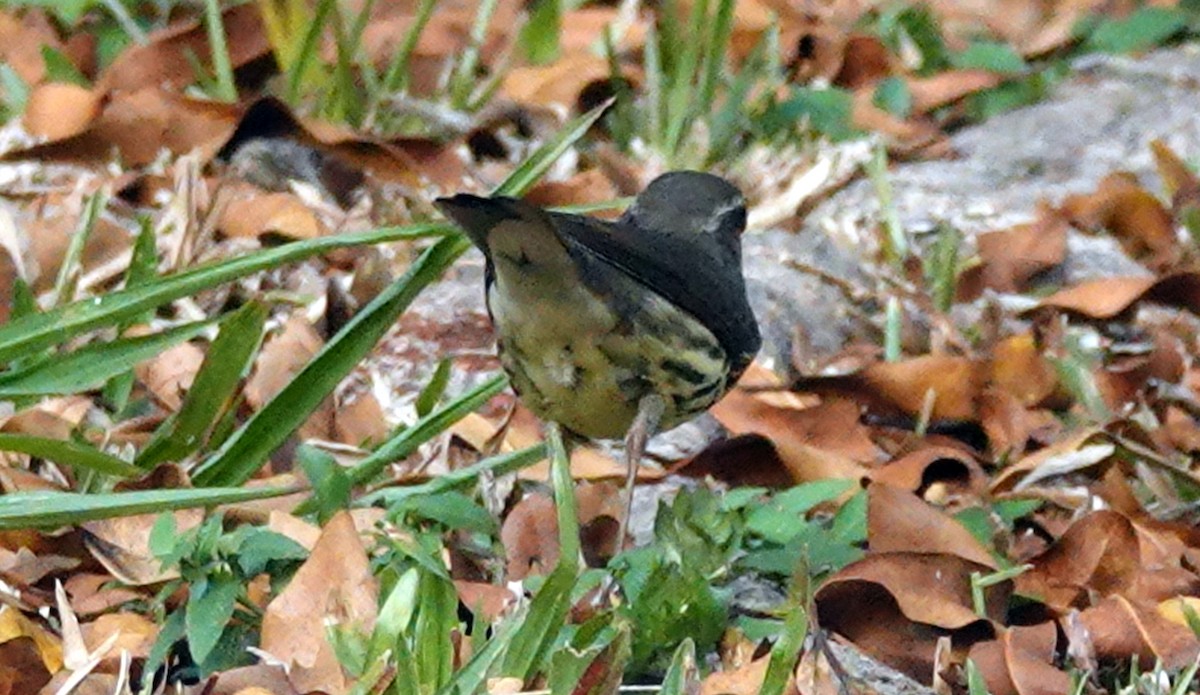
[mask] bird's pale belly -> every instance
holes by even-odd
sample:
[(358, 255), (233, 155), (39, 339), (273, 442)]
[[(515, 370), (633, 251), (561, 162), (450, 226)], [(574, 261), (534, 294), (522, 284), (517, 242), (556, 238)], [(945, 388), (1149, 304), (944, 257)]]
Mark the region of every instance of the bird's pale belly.
[(617, 438), (625, 434), (635, 417), (641, 397), (656, 393), (664, 398), (665, 408), (661, 428), (668, 428), (704, 411), (725, 393), (728, 368), (726, 355), (711, 332), (691, 316), (675, 308), (658, 295), (638, 285), (639, 306), (634, 315), (620, 322), (611, 308), (579, 283), (553, 282), (553, 291), (542, 293), (535, 277), (524, 277), (523, 287), (501, 292), (493, 286), (488, 299), (501, 347), (501, 360), (524, 404), (542, 419), (555, 421), (570, 431), (591, 438)]

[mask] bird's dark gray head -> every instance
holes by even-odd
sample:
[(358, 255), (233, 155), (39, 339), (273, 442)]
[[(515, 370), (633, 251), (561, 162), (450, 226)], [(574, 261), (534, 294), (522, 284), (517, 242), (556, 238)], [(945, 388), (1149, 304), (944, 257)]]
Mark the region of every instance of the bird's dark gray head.
[(640, 228), (664, 234), (681, 235), (705, 233), (714, 235), (727, 242), (736, 241), (745, 228), (746, 210), (744, 197), (736, 187), (721, 177), (697, 171), (679, 171), (665, 174), (652, 181), (624, 215)]

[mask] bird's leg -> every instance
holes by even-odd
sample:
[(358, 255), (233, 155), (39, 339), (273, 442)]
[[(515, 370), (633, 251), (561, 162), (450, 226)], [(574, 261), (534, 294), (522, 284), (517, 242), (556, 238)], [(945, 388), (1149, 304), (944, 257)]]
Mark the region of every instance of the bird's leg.
[(623, 549), (633, 504), (633, 490), (637, 473), (648, 439), (656, 432), (665, 411), (665, 403), (661, 395), (651, 394), (640, 398), (637, 414), (627, 433), (625, 441), (625, 455), (628, 468), (624, 492), (624, 509), (619, 524), (617, 538), (617, 554)]

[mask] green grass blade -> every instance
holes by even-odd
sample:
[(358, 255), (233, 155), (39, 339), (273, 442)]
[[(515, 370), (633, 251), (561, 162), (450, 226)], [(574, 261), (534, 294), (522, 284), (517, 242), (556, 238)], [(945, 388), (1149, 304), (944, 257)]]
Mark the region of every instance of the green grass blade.
[(219, 0), (206, 0), (204, 21), (209, 41), (212, 68), (216, 79), (216, 92), (213, 96), (227, 103), (237, 102), (237, 91), (222, 18)]
[(103, 474), (126, 478), (140, 476), (144, 471), (120, 458), (107, 454), (90, 445), (78, 442), (15, 434), (0, 434), (0, 451), (18, 452), (82, 470), (88, 470)]
[(287, 102), (294, 105), (299, 102), (305, 81), (310, 79), (309, 74), (316, 66), (316, 61), (318, 49), (317, 44), (335, 4), (335, 0), (319, 0), (317, 8), (292, 65), (286, 67), (288, 74)]
[(704, 43), (702, 39), (704, 35), (703, 27), (708, 18), (708, 0), (695, 0), (689, 21), (688, 36), (691, 40), (687, 42), (677, 63), (672, 66), (669, 72), (669, 92), (667, 96), (667, 110), (665, 151), (669, 159), (675, 155), (688, 128), (694, 117), (696, 84)]
[(226, 440), (221, 448), (195, 471), (194, 480), (198, 486), (238, 485), (248, 480), (274, 450), (318, 407), (321, 402), (370, 350), (423, 288), (432, 282), (469, 247), (469, 242), (460, 234), (441, 240), (424, 252), (405, 274), (347, 323), (280, 393), (260, 410), (239, 430)]
[(706, 47), (698, 105), (700, 111), (706, 113), (711, 112), (716, 93), (716, 88), (724, 68), (726, 54), (733, 27), (733, 14), (736, 0), (718, 0), (717, 12)]
[(234, 397), (241, 379), (249, 369), (262, 341), (263, 329), (268, 313), (268, 306), (258, 302), (250, 302), (223, 320), (218, 336), (213, 342), (176, 416), (156, 433), (154, 438), (138, 455), (135, 462), (138, 467), (148, 468), (164, 461), (179, 461), (197, 450), (204, 444), (206, 437)]
[(244, 502), (291, 494), (296, 491), (291, 488), (228, 488), (156, 490), (95, 494), (52, 492), (45, 491), (12, 493), (0, 496), (0, 530), (61, 526), (114, 517)]
[(662, 64), (662, 50), (656, 25), (652, 24), (647, 29), (644, 55), (646, 91), (649, 114), (649, 135), (652, 143), (656, 148), (661, 149), (665, 140), (664, 124), (666, 120), (666, 87)]
[[(388, 92), (399, 92), (405, 89), (407, 81), (409, 63), (418, 41), (436, 6), (438, 0), (420, 0), (413, 23), (406, 33), (403, 42), (388, 67), (383, 80), (381, 93), (377, 97), (381, 97)], [(378, 107), (380, 99), (377, 98), (373, 106)]]
[(84, 248), (95, 226), (101, 212), (107, 204), (107, 196), (102, 192), (97, 192), (88, 199), (77, 228), (69, 243), (57, 275), (54, 288), (52, 305), (58, 305), (70, 302), (74, 295), (82, 267), (82, 259)]
[(453, 230), (445, 224), (425, 224), (405, 227), (384, 228), (361, 233), (326, 237), (287, 244), (225, 261), (199, 267), (146, 284), (71, 303), (53, 310), (15, 320), (0, 327), (0, 363), (6, 363), (42, 348), (57, 344), (95, 328), (117, 324), (144, 311), (248, 275), (335, 249), (447, 234)]
[(50, 357), (17, 371), (0, 375), (0, 399), (22, 396), (62, 395), (78, 393), (100, 387), (109, 379), (131, 369), (137, 364), (153, 357), (170, 347), (196, 336), (210, 325), (212, 321), (199, 321), (149, 335), (91, 344), (67, 354)]
[(497, 476), (509, 474), (530, 466), (544, 459), (546, 455), (546, 448), (543, 443), (520, 450), (487, 458), (472, 465), (437, 477), (418, 485), (383, 489), (364, 496), (357, 501), (357, 506), (370, 506), (378, 502), (390, 506), (398, 504), (408, 497), (433, 495), (451, 490), (475, 482), (485, 471)]
[(481, 47), (486, 37), (488, 27), (498, 4), (498, 0), (480, 0), (467, 45), (461, 53), (458, 61), (450, 77), (449, 90), (451, 105), (455, 108), (461, 109), (467, 105), (477, 80), (476, 69), (478, 64)]

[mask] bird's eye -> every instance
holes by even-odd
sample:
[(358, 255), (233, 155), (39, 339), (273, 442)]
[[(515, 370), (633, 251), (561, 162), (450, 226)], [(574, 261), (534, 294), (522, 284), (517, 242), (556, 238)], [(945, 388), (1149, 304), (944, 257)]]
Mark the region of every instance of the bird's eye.
[(747, 223), (747, 211), (745, 206), (740, 205), (727, 212), (724, 216), (724, 226), (738, 230), (739, 232), (744, 230)]

